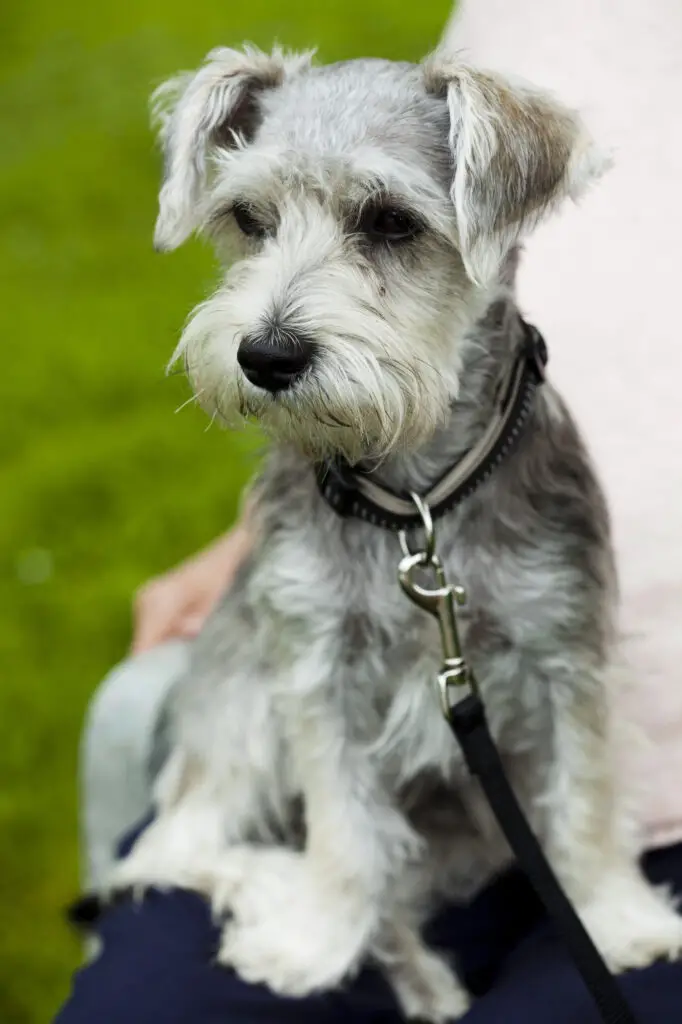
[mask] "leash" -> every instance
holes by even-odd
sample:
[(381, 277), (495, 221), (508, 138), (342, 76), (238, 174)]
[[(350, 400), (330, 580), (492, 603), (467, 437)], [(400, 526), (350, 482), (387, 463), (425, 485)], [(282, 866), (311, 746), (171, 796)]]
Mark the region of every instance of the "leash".
[[(463, 588), (448, 583), (435, 547), (434, 520), (450, 511), (482, 485), (515, 446), (531, 416), (535, 391), (544, 382), (548, 348), (538, 330), (520, 317), (523, 342), (499, 386), (493, 415), (486, 431), (473, 448), (424, 495), (399, 495), (374, 480), (370, 471), (351, 466), (338, 458), (318, 465), (315, 476), (322, 497), (339, 516), (356, 518), (398, 533), (403, 555), (399, 568), (399, 583), (409, 599), (438, 620), (444, 660), (437, 682), (441, 711), (463, 753), (468, 770), (477, 778), (514, 855), (543, 904), (594, 1001), (603, 1024), (638, 1024), (632, 1010), (558, 881), (512, 789), (490, 731), (477, 683), (463, 656), (459, 639), (456, 608), (467, 600)], [(411, 553), (405, 532), (412, 527), (421, 527), (426, 538), (423, 549)], [(436, 585), (429, 589), (418, 582), (416, 576), (431, 573)]]
[[(562, 888), (524, 814), (508, 779), (499, 753), (490, 733), (485, 710), (475, 678), (462, 653), (457, 622), (456, 607), (465, 604), (466, 596), (462, 588), (448, 583), (442, 563), (435, 550), (435, 533), (429, 507), (416, 493), (411, 496), (422, 522), (425, 538), (425, 548), (414, 553), (409, 550), (405, 531), (399, 534), (403, 555), (399, 568), (399, 583), (410, 600), (437, 619), (440, 629), (443, 657), (442, 667), (436, 679), (442, 713), (461, 749), (470, 773), (477, 777), (499, 825), (520, 865), (541, 901), (574, 962), (598, 1010), (603, 1024), (638, 1024), (616, 982)], [(416, 581), (415, 575), (433, 573), (435, 586), (429, 589)]]

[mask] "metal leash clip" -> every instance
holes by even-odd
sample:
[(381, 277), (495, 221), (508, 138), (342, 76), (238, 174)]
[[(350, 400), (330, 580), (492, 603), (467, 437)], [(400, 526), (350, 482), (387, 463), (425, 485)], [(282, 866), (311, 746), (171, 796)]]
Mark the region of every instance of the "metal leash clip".
[[(421, 516), (425, 539), (424, 549), (411, 553), (407, 540), (406, 531), (402, 530), (398, 535), (403, 555), (398, 568), (399, 581), (403, 591), (412, 602), (436, 618), (439, 625), (443, 656), (442, 668), (436, 677), (441, 707), (444, 717), (449, 721), (454, 701), (452, 691), (460, 689), (460, 698), (471, 692), (478, 693), (476, 681), (471, 670), (464, 659), (460, 643), (456, 609), (466, 604), (466, 594), (461, 586), (448, 584), (443, 565), (435, 550), (435, 530), (429, 507), (418, 494), (412, 492), (411, 496)], [(436, 586), (429, 588), (421, 585), (415, 578), (419, 571), (432, 572)]]

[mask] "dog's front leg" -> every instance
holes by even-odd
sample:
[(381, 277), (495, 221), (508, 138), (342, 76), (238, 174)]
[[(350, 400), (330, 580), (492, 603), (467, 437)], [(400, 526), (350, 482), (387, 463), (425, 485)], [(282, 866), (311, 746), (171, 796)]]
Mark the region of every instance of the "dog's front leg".
[(244, 848), (231, 851), (221, 900), (223, 907), (229, 906), (233, 916), (227, 925), (218, 959), (234, 967), (245, 980), (265, 983), (279, 993), (298, 996), (333, 987), (359, 966), (380, 926), (382, 903), (392, 879), (410, 855), (417, 855), (422, 844), (405, 819), (391, 804), (377, 771), (360, 744), (350, 741), (342, 707), (342, 695), (326, 693), (306, 694), (292, 706), (288, 721), (288, 741), (293, 771), (305, 803), (306, 841), (304, 851)]
[(601, 671), (586, 671), (569, 679), (556, 676), (551, 681), (554, 746), (548, 786), (547, 852), (562, 883), (611, 969), (617, 971), (645, 966), (659, 958), (675, 959), (682, 949), (682, 922), (665, 893), (650, 886), (637, 865), (637, 853), (633, 841), (633, 831), (618, 790), (608, 718), (605, 681)]

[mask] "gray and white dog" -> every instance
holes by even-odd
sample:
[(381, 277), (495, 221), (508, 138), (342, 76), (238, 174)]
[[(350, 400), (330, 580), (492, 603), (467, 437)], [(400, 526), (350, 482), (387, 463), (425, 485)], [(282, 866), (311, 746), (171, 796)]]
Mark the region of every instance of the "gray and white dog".
[[(218, 960), (288, 996), (336, 986), (370, 956), (383, 965), (406, 1015), (443, 1023), (464, 1013), (469, 999), (449, 964), (421, 941), (420, 926), (441, 900), (466, 898), (509, 861), (509, 853), (427, 686), (442, 657), (435, 622), (407, 601), (396, 583), (400, 551), (395, 534), (331, 511), (315, 484), (315, 462), (334, 455), (373, 468), (373, 477), (396, 492), (423, 492), (477, 442), (492, 416), (497, 386), (521, 342), (522, 328), (513, 293), (519, 241), (540, 219), (599, 175), (603, 162), (578, 116), (541, 91), (465, 66), (454, 53), (438, 52), (420, 65), (367, 59), (317, 67), (309, 56), (247, 49), (213, 51), (202, 67), (163, 86), (156, 97), (167, 164), (155, 236), (158, 249), (172, 250), (198, 229), (214, 237), (229, 267), (215, 293), (193, 313), (178, 346), (199, 401), (220, 421), (255, 416), (274, 442), (253, 497), (260, 537), (252, 557), (195, 644), (190, 671), (177, 687), (169, 708), (170, 750), (156, 790), (156, 819), (118, 869), (113, 885), (178, 885), (203, 891), (225, 924)], [(469, 592), (463, 635), (508, 772), (569, 896), (614, 971), (679, 954), (682, 925), (666, 895), (650, 888), (638, 870), (632, 818), (617, 797), (607, 699), (616, 661), (615, 578), (606, 505), (575, 425), (555, 390), (544, 385), (518, 447), (482, 487), (438, 523), (439, 549), (449, 576)]]

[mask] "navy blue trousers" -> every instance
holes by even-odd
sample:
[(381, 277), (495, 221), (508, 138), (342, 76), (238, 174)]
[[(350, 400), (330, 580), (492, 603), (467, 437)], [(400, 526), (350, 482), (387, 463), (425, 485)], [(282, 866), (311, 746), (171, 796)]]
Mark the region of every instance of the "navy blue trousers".
[[(367, 969), (343, 991), (301, 1000), (279, 999), (264, 988), (245, 984), (233, 973), (212, 963), (217, 937), (206, 905), (199, 896), (182, 890), (164, 894), (151, 892), (141, 904), (123, 903), (108, 910), (97, 925), (104, 949), (98, 959), (75, 975), (71, 996), (56, 1018), (55, 1024), (304, 1024), (399, 1024), (400, 1018), (391, 993), (379, 974)], [(523, 877), (513, 870), (488, 887), (469, 906), (447, 909), (431, 927), (430, 941), (457, 954), (461, 972), (471, 991), (479, 995), (463, 1024), (599, 1024), (599, 1020), (580, 979)], [(641, 1024), (674, 1024), (682, 1022), (682, 964), (659, 963), (621, 977), (620, 982)], [(682, 844), (649, 854), (643, 862), (648, 875), (655, 883), (668, 882), (682, 895)]]

